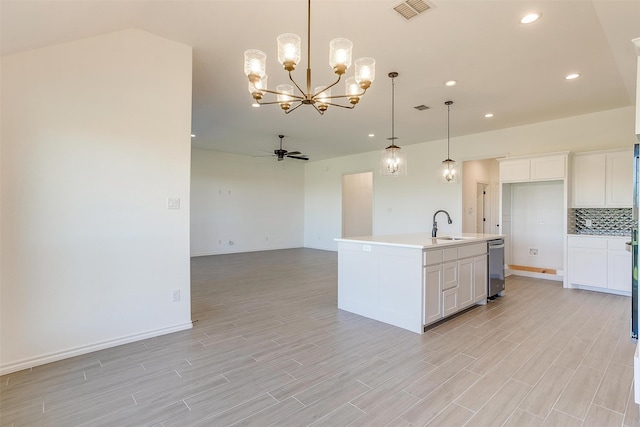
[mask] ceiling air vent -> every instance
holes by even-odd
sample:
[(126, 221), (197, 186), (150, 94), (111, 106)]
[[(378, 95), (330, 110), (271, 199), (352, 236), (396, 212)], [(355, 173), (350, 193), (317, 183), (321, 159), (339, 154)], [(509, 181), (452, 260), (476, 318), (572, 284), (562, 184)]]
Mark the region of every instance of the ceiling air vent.
[(414, 108), (420, 111), (423, 111), (428, 109), (431, 108), (423, 104), (421, 105), (415, 106)]
[(430, 7), (427, 3), (422, 0), (407, 0), (402, 3), (394, 7), (394, 10), (407, 20), (409, 20), (430, 9)]

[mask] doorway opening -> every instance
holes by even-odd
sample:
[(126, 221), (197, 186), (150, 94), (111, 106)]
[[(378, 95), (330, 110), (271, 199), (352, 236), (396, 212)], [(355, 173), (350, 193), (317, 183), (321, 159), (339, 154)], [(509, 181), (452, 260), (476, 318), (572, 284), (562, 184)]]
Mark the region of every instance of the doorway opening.
[(361, 173), (347, 174), (342, 176), (342, 237), (369, 236), (373, 234), (373, 172), (363, 172)]

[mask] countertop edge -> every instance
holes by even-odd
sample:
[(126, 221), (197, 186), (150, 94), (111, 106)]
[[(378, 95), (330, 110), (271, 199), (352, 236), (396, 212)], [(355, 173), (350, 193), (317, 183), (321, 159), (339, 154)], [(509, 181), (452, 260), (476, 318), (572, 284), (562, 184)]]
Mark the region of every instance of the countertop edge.
[[(462, 237), (461, 239), (451, 240), (441, 240), (442, 237), (451, 237), (449, 236), (443, 236), (435, 239), (426, 233), (418, 233), (414, 234), (391, 235), (369, 236), (362, 236), (350, 238), (335, 238), (334, 241), (339, 242), (396, 247), (423, 249), (433, 249), (442, 247), (453, 246), (485, 242), (498, 239), (505, 238), (505, 235), (465, 233), (454, 234), (455, 237)], [(410, 241), (420, 240), (426, 243), (415, 243)]]

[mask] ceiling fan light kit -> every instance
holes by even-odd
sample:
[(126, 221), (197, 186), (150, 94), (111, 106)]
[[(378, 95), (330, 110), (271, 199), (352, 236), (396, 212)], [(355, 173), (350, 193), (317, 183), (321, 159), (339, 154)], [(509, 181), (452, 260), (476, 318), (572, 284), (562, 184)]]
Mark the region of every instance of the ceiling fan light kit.
[(289, 152), (283, 148), (283, 141), (284, 135), (277, 135), (280, 139), (280, 144), (279, 149), (274, 150), (274, 156), (276, 156), (278, 161), (283, 161), (285, 157), (290, 158), (301, 160), (309, 160), (308, 156), (303, 154), (299, 151), (293, 151)]
[(392, 84), (392, 100), (391, 105), (392, 115), (391, 126), (392, 134), (390, 138), (388, 138), (392, 144), (385, 148), (381, 154), (380, 163), (380, 171), (381, 175), (390, 176), (398, 176), (407, 174), (407, 162), (405, 154), (400, 147), (395, 144), (395, 128), (394, 124), (395, 114), (395, 79), (399, 74), (396, 72), (391, 72), (387, 75), (391, 78)]
[[(292, 84), (281, 84), (276, 86), (276, 90), (269, 90), (267, 86), (266, 63), (266, 54), (262, 51), (255, 49), (249, 49), (244, 52), (244, 71), (249, 81), (248, 89), (254, 100), (254, 105), (278, 104), (287, 115), (302, 105), (311, 105), (322, 115), (331, 106), (353, 109), (371, 85), (375, 78), (375, 59), (366, 57), (354, 60), (355, 75), (345, 80), (345, 93), (340, 95), (331, 95), (331, 88), (338, 84), (343, 76), (352, 64), (352, 52), (353, 44), (350, 40), (343, 38), (337, 38), (330, 41), (329, 64), (338, 77), (336, 81), (328, 85), (315, 87), (312, 92), (311, 80), (310, 57), (311, 52), (310, 45), (311, 0), (308, 0), (307, 27), (307, 58), (306, 85), (304, 89), (296, 83), (291, 74), (301, 60), (301, 39), (297, 34), (287, 33), (277, 36), (278, 54), (278, 59), (287, 73)], [(263, 101), (265, 94), (274, 94), (276, 100), (267, 102)], [(348, 101), (348, 105), (340, 104), (335, 101)]]

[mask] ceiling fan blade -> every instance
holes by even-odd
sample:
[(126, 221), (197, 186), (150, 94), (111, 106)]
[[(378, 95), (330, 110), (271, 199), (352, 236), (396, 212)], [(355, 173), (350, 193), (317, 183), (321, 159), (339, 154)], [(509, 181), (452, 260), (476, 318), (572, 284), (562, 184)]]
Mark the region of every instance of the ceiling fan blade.
[(310, 159), (306, 156), (302, 157), (304, 156), (294, 156), (288, 155), (287, 157), (295, 159), (304, 160), (308, 160)]
[(291, 151), (293, 152), (288, 152), (288, 155), (301, 155), (302, 153), (298, 151)]

